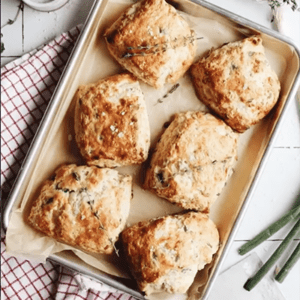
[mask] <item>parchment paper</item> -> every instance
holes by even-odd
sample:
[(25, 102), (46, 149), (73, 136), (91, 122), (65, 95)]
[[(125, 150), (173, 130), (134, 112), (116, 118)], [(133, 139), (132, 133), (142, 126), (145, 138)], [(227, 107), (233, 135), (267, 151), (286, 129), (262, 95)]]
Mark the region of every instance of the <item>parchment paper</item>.
[[(72, 163), (83, 164), (74, 140), (73, 122), (74, 106), (73, 97), (77, 88), (81, 84), (90, 83), (117, 73), (121, 70), (119, 66), (108, 53), (103, 37), (104, 29), (110, 25), (132, 1), (109, 1), (103, 13), (94, 22), (93, 30), (90, 34), (90, 43), (83, 48), (80, 58), (78, 70), (69, 81), (62, 97), (58, 112), (53, 120), (47, 139), (43, 146), (34, 169), (30, 176), (29, 182), (22, 198), (21, 204), (13, 209), (6, 237), (7, 245), (7, 251), (11, 254), (37, 260), (44, 262), (49, 255), (65, 250), (71, 250), (85, 262), (102, 271), (120, 277), (128, 277), (118, 262), (118, 258), (104, 255), (90, 255), (72, 247), (58, 242), (31, 228), (26, 221), (31, 204), (37, 196), (42, 182), (51, 176), (56, 168), (63, 163)], [(276, 109), (265, 119), (248, 131), (240, 136), (239, 142), (238, 157), (234, 173), (228, 182), (221, 195), (211, 209), (210, 216), (219, 229), (221, 241), (220, 254), (226, 241), (250, 186), (277, 119), (293, 81), (295, 72), (290, 72), (293, 67), (286, 62), (296, 61), (295, 54), (291, 48), (267, 36), (263, 36), (268, 60), (280, 78), (282, 85), (281, 97)], [(171, 116), (175, 113), (190, 110), (208, 110), (196, 97), (188, 73), (179, 81), (180, 87), (166, 98), (162, 98), (172, 88), (170, 84), (159, 90), (154, 89), (141, 82), (141, 87), (144, 92), (150, 123), (152, 149), (162, 132), (164, 123), (169, 121)], [(216, 14), (195, 4), (183, 2), (179, 9), (185, 10), (180, 12), (201, 39), (197, 41), (198, 48), (196, 60), (202, 56), (213, 47), (218, 47), (225, 43), (241, 39), (255, 32), (240, 26)], [(125, 167), (117, 169), (122, 173), (132, 174), (134, 181), (134, 193), (127, 225), (132, 225), (140, 221), (180, 211), (181, 209), (141, 188), (141, 183), (145, 169), (144, 165)], [(208, 268), (205, 275), (197, 279), (197, 288), (206, 284), (209, 274)], [(209, 268), (216, 267), (212, 264)]]

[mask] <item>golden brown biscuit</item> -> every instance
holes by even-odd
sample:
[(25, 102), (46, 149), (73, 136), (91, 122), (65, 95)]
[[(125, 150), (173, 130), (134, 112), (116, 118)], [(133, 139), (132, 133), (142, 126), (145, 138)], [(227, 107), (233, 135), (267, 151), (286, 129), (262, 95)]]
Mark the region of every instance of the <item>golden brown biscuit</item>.
[(192, 283), (198, 270), (203, 269), (206, 264), (210, 263), (219, 246), (219, 233), (214, 223), (210, 220), (206, 214), (190, 212), (185, 214), (168, 216), (148, 221), (141, 222), (131, 227), (124, 230), (121, 235), (121, 240), (124, 246), (124, 251), (132, 273), (137, 281), (139, 288), (148, 295), (156, 292), (185, 293)]
[(188, 69), (192, 63), (195, 56), (196, 46), (194, 33), (189, 27), (186, 21), (176, 12), (175, 8), (170, 5), (163, 0), (145, 0), (134, 4), (124, 12), (112, 26), (106, 30), (105, 35), (108, 49), (113, 57), (125, 68), (131, 72), (137, 77), (155, 88), (160, 88), (166, 83), (175, 83)]
[(116, 170), (108, 169), (102, 169), (95, 167), (79, 166), (73, 165), (65, 165), (57, 169), (53, 178), (44, 182), (38, 197), (32, 206), (28, 221), (34, 228), (55, 239), (89, 252), (111, 254), (114, 249), (114, 244), (118, 238), (120, 232), (124, 229), (127, 218), (129, 214), (132, 188), (132, 178), (126, 174), (126, 176), (119, 174)]
[(176, 114), (174, 119), (162, 135), (161, 138), (157, 144), (150, 163), (150, 167), (146, 173), (144, 188), (152, 191), (159, 196), (184, 208), (197, 210), (207, 212), (212, 204), (219, 196), (227, 180), (232, 173), (233, 166), (237, 157), (237, 142), (238, 134), (233, 132), (234, 131), (221, 120), (208, 113), (200, 112), (188, 112)]
[(75, 131), (76, 141), (79, 148), (88, 165), (96, 165), (102, 167), (114, 167), (135, 164), (140, 164), (147, 159), (150, 143), (150, 132), (147, 112), (143, 94), (140, 88), (139, 83), (133, 75), (129, 74), (118, 74), (99, 81), (95, 84), (80, 87), (78, 91), (78, 97), (75, 110)]
[(192, 80), (199, 99), (223, 119), (229, 125), (235, 130), (242, 133), (251, 126), (257, 123), (268, 114), (275, 104), (278, 99), (280, 90), (280, 83), (276, 74), (272, 69), (266, 58), (261, 36), (252, 36), (243, 40), (226, 44), (220, 48), (211, 51), (207, 57), (201, 59), (191, 66)]

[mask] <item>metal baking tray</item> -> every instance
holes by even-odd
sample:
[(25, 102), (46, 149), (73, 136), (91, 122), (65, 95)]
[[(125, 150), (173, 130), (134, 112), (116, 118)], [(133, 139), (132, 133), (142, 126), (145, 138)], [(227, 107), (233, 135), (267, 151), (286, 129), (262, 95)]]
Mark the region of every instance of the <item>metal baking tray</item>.
[[(246, 36), (252, 34), (261, 34), (269, 57), (279, 76), (282, 87), (280, 98), (274, 109), (268, 116), (252, 129), (244, 133), (239, 152), (239, 162), (233, 177), (222, 193), (221, 199), (214, 204), (210, 213), (211, 218), (215, 221), (219, 229), (221, 238), (221, 246), (211, 265), (203, 271), (204, 284), (192, 292), (194, 299), (207, 299), (214, 282), (220, 271), (225, 258), (254, 192), (270, 153), (271, 149), (289, 105), (293, 101), (300, 82), (300, 53), (295, 44), (275, 31), (263, 27), (223, 9), (201, 0), (191, 2), (187, 0), (177, 0), (169, 3), (192, 18), (203, 18), (207, 21), (212, 39), (202, 50), (208, 50), (213, 46), (221, 45), (227, 37), (222, 30), (234, 31), (238, 36)], [(96, 0), (93, 6), (55, 91), (19, 173), (17, 179), (5, 205), (2, 221), (4, 229), (8, 229), (12, 216), (26, 198), (34, 197), (38, 188), (38, 182), (35, 187), (32, 182), (33, 176), (39, 183), (55, 170), (56, 166), (65, 162), (70, 162), (82, 163), (78, 157), (70, 155), (70, 151), (76, 151), (65, 141), (72, 130), (68, 117), (72, 109), (72, 100), (78, 86), (83, 83), (89, 83), (116, 73), (119, 67), (105, 51), (100, 50), (103, 45), (103, 25), (113, 23), (106, 13), (115, 11), (107, 8), (113, 0)], [(131, 279), (114, 276), (100, 270), (82, 260), (70, 250), (50, 255), (48, 259), (75, 271), (98, 280), (140, 299), (145, 299)], [(103, 57), (112, 61), (101, 68)], [(145, 210), (139, 212), (142, 217), (151, 218)], [(63, 148), (59, 156), (55, 155), (56, 147)], [(146, 93), (152, 93), (150, 88), (142, 85)], [(146, 195), (140, 190), (136, 193), (141, 197)], [(114, 3), (115, 7), (121, 11), (118, 7), (118, 2)], [(160, 213), (164, 214), (165, 205)], [(155, 211), (152, 216), (157, 216)], [(166, 121), (162, 117), (161, 122)]]

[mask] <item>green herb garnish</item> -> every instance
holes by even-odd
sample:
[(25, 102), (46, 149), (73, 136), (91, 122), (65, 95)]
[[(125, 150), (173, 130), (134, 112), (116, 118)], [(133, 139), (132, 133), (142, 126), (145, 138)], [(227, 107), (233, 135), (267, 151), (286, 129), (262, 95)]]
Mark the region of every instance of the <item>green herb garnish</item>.
[[(5, 47), (3, 42), (1, 41), (1, 54), (5, 49)], [(2, 40), (3, 35), (1, 32), (1, 38)]]
[(291, 9), (294, 11), (296, 10), (298, 6), (295, 0), (283, 0), (283, 2), (275, 0), (268, 0), (268, 3), (272, 10), (273, 10), (277, 7), (279, 7), (284, 3), (289, 4), (287, 5), (291, 5)]
[(300, 241), (294, 251), (288, 259), (286, 263), (275, 277), (275, 281), (276, 280), (281, 283), (282, 283), (285, 278), (288, 274), (289, 272), (296, 263), (297, 261), (300, 257)]
[(300, 214), (300, 202), (296, 207), (290, 210), (277, 221), (272, 224), (267, 228), (251, 240), (249, 241), (241, 247), (240, 247), (238, 251), (240, 255), (244, 255), (267, 239), (283, 227), (288, 223), (293, 220), (297, 220), (299, 218)]
[(272, 255), (263, 266), (259, 269), (257, 273), (245, 283), (244, 288), (249, 291), (253, 289), (267, 273), (283, 253), (292, 240), (296, 234), (300, 232), (300, 217), (298, 221), (289, 233)]
[(291, 8), (294, 12), (298, 7), (298, 3), (297, 5), (296, 0), (284, 0), (280, 1), (276, 0), (268, 0), (268, 3), (272, 10), (273, 15), (271, 21), (272, 22), (274, 21), (276, 16), (275, 15), (275, 9), (279, 7), (283, 4), (285, 3), (292, 6), (291, 7)]

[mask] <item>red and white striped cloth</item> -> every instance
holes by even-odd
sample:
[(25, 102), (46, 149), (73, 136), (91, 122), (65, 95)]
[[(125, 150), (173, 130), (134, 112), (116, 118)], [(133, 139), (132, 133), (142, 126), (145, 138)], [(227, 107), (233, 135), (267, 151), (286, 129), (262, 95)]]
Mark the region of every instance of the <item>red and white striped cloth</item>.
[[(77, 27), (63, 34), (48, 44), (10, 63), (1, 69), (1, 172), (2, 202), (7, 197), (43, 115), (77, 38), (80, 32), (80, 27)], [(91, 280), (81, 275), (49, 262), (45, 264), (35, 263), (8, 255), (5, 250), (5, 235), (1, 231), (1, 300), (20, 300), (43, 300), (47, 299), (64, 300), (79, 300), (83, 299), (92, 300), (113, 300), (117, 299), (124, 300), (135, 300), (130, 296), (120, 292), (100, 282)]]

